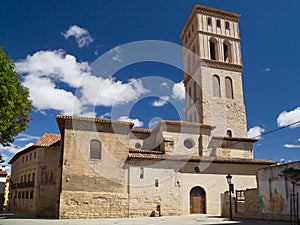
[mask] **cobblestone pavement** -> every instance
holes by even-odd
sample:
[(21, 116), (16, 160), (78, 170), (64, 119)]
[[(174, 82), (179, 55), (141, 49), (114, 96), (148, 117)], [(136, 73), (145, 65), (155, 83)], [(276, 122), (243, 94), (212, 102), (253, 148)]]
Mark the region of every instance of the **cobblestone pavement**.
[(55, 220), (39, 219), (35, 219), (25, 218), (20, 215), (8, 214), (0, 214), (0, 225), (33, 225), (37, 224), (50, 225), (110, 225), (154, 225), (158, 224), (167, 225), (206, 225), (213, 224), (217, 225), (226, 224), (249, 225), (289, 225), (289, 222), (262, 221), (257, 220), (233, 221), (228, 221), (228, 219), (216, 216), (210, 215), (199, 215), (177, 216), (148, 217), (140, 218), (130, 218), (108, 219), (90, 219), (68, 220)]

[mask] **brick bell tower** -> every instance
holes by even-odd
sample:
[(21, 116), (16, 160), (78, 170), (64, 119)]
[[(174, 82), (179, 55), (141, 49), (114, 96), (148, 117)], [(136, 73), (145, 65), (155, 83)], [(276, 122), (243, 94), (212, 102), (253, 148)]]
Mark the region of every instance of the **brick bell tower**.
[(187, 121), (216, 126), (218, 136), (246, 138), (247, 134), (246, 116), (243, 93), (242, 80), (242, 61), (239, 28), (239, 15), (199, 5), (195, 5), (186, 23), (180, 36), (183, 48), (184, 80), (186, 95), (185, 118)]

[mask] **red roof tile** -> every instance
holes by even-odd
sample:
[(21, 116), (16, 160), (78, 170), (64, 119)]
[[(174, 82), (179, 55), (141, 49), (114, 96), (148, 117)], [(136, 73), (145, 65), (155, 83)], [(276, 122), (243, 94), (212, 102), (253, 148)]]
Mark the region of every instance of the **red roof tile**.
[(59, 134), (44, 134), (34, 145), (34, 146), (43, 147), (49, 147), (54, 144), (60, 141), (61, 139), (61, 135)]

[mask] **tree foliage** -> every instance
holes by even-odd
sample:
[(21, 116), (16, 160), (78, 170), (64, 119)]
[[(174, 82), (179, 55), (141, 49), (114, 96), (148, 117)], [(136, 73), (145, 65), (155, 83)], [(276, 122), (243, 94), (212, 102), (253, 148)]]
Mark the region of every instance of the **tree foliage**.
[(293, 187), (299, 183), (300, 183), (300, 169), (295, 169), (292, 167), (288, 167), (290, 168), (287, 168), (282, 171), (281, 172), (280, 176), (283, 177), (289, 181), (293, 186)]
[(0, 47), (0, 144), (4, 146), (9, 146), (14, 141), (14, 137), (27, 128), (27, 123), (31, 121), (29, 115), (32, 110), (32, 104), (29, 98), (29, 93), (28, 89), (21, 85), (19, 78), (20, 78), (20, 74), (15, 71), (15, 65), (13, 61)]

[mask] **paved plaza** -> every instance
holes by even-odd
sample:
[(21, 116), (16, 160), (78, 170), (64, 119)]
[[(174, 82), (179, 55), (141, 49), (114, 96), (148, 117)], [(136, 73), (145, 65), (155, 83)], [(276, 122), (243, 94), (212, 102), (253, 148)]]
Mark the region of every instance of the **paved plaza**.
[(159, 224), (168, 225), (192, 225), (227, 224), (253, 225), (289, 225), (289, 222), (262, 221), (256, 220), (242, 220), (228, 221), (228, 219), (217, 216), (209, 215), (199, 215), (177, 216), (148, 217), (138, 218), (129, 218), (107, 219), (87, 219), (69, 220), (37, 219), (25, 218), (21, 216), (17, 216), (12, 214), (0, 214), (0, 225), (33, 225), (37, 224), (50, 225), (155, 225)]

